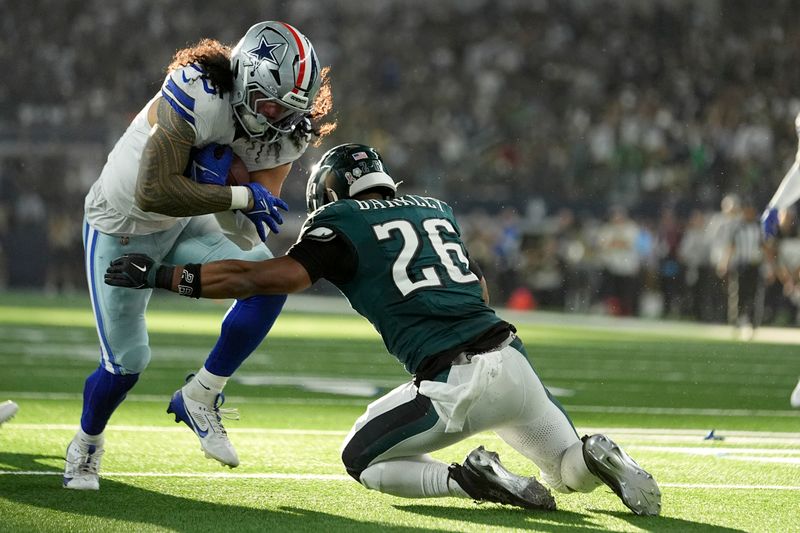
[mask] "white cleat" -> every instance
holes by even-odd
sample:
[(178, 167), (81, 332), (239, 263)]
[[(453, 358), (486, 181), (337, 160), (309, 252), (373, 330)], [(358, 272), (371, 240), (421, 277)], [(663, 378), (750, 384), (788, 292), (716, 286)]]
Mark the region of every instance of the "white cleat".
[(67, 448), (63, 484), (64, 488), (80, 490), (99, 490), (99, 472), (101, 460), (104, 450), (102, 444), (96, 445), (86, 443), (75, 437)]
[(14, 402), (8, 399), (7, 401), (0, 403), (0, 425), (6, 422), (11, 419), (15, 416), (19, 409), (18, 405)]
[(598, 434), (583, 438), (583, 451), (584, 459), (589, 470), (615, 492), (626, 506), (638, 515), (659, 515), (661, 510), (661, 493), (657, 484), (653, 477), (643, 469), (615, 443), (604, 435)]
[(227, 415), (231, 418), (239, 418), (236, 409), (219, 409), (224, 401), (224, 396), (219, 394), (214, 404), (208, 404), (191, 399), (183, 394), (183, 390), (179, 389), (173, 396), (168, 407), (167, 412), (175, 415), (175, 423), (183, 422), (192, 429), (199, 439), (206, 457), (214, 459), (227, 466), (233, 468), (239, 465), (238, 456), (229, 439), (221, 420), (221, 415)]

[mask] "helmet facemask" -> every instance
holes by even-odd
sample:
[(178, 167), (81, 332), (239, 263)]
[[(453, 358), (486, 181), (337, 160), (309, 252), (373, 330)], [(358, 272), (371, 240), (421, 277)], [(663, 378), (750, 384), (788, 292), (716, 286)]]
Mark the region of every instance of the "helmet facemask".
[[(279, 135), (290, 133), (304, 117), (306, 113), (285, 106), (278, 98), (266, 96), (259, 87), (255, 85), (247, 89), (248, 95), (246, 101), (234, 108), (235, 114), (244, 128), (251, 137), (259, 137), (267, 135), (270, 141), (275, 140)], [(260, 107), (266, 102), (271, 102), (281, 106), (282, 112), (273, 119), (258, 111)]]

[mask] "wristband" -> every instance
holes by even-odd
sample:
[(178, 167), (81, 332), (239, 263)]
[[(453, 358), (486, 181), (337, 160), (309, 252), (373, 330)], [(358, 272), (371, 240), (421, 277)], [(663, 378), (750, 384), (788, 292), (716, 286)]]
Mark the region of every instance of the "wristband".
[(201, 297), (201, 282), (200, 278), (201, 264), (187, 264), (183, 266), (180, 279), (176, 288), (176, 292), (181, 295), (188, 297), (199, 298)]
[(250, 189), (245, 186), (231, 186), (231, 203), (230, 210), (241, 209), (243, 210), (248, 208), (250, 202), (251, 194)]
[(160, 265), (156, 271), (153, 286), (156, 288), (171, 290), (175, 267), (171, 265)]

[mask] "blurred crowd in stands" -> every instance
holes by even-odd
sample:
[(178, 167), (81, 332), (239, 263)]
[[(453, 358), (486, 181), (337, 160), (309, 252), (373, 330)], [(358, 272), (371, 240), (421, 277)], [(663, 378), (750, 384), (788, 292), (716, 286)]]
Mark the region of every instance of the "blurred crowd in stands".
[[(683, 317), (716, 322), (737, 319), (727, 280), (738, 260), (730, 228), (754, 223), (798, 150), (793, 118), (800, 109), (799, 27), (800, 4), (787, 0), (752, 2), (745, 0), (420, 0), (240, 2), (235, 3), (126, 0), (111, 3), (95, 0), (8, 2), (0, 24), (4, 36), (0, 51), (8, 72), (0, 91), (0, 287), (44, 286), (51, 290), (83, 287), (81, 228), (83, 195), (97, 176), (107, 153), (132, 117), (157, 90), (174, 50), (208, 36), (233, 44), (253, 22), (266, 19), (290, 20), (312, 40), (323, 64), (330, 65), (338, 130), (296, 164), (283, 193), (294, 212), (271, 248), (280, 253), (291, 243), (303, 218), (304, 186), (310, 165), (327, 147), (352, 140), (378, 146), (405, 191), (441, 197), (457, 208), (473, 255), (482, 261), (497, 305), (630, 315)], [(750, 323), (796, 323), (798, 305), (791, 276), (775, 274), (793, 268), (793, 239), (787, 238), (745, 260), (758, 263), (760, 305), (747, 312)]]

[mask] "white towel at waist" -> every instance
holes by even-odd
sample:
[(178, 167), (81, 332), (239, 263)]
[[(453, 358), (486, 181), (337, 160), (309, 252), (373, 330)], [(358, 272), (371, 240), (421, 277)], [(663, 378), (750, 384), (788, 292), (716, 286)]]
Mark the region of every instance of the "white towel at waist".
[[(214, 214), (224, 235), (244, 251), (250, 250), (261, 243), (255, 226), (240, 210), (234, 211), (223, 211)], [(265, 231), (269, 232), (269, 228), (265, 227)]]
[[(500, 373), (502, 366), (502, 355), (500, 351), (493, 351), (473, 356), (471, 362), (473, 372), (470, 380), (456, 385), (427, 380), (420, 382), (419, 392), (431, 399), (439, 415), (446, 423), (445, 432), (450, 433), (462, 431), (467, 415), (472, 407)], [(452, 371), (460, 367), (454, 366)]]

